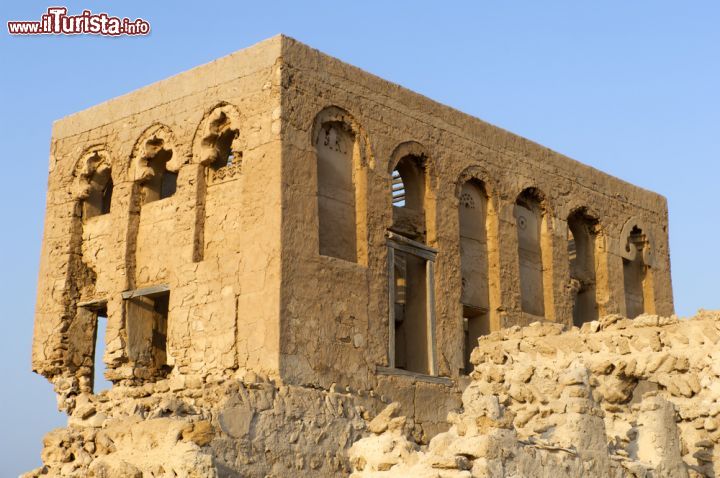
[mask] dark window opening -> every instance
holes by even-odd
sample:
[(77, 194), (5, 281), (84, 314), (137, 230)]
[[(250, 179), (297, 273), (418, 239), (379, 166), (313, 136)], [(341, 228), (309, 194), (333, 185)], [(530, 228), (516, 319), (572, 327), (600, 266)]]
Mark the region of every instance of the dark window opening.
[(430, 349), (428, 323), (427, 300), (426, 259), (396, 249), (394, 253), (394, 320), (395, 334), (394, 367), (424, 374), (431, 374)]
[(128, 339), (128, 356), (135, 366), (136, 370), (140, 370), (140, 378), (150, 378), (154, 376), (165, 376), (169, 370), (167, 363), (167, 335), (169, 304), (169, 292), (160, 292), (155, 294), (127, 299), (126, 304)]
[(176, 193), (178, 173), (167, 169), (167, 164), (171, 159), (173, 154), (172, 150), (158, 149), (156, 153), (148, 159), (148, 166), (153, 170), (153, 175), (143, 182), (143, 204), (171, 197)]
[(107, 182), (102, 192), (102, 199), (101, 203), (100, 214), (107, 214), (110, 212), (112, 199), (113, 187), (113, 182), (111, 176)]
[(463, 320), (464, 342), (464, 366), (463, 373), (470, 374), (474, 369), (474, 365), (469, 361), (474, 348), (478, 346), (478, 339), (482, 336), (491, 333), (488, 313), (486, 309), (478, 308), (470, 306), (463, 306)]
[(393, 221), (391, 230), (411, 239), (422, 243), (426, 243), (425, 202), (425, 179), (424, 158), (417, 156), (409, 155), (400, 159), (392, 173), (391, 192), (393, 208)]
[(177, 182), (178, 174), (174, 172), (166, 171), (162, 174), (160, 193), (160, 199), (164, 199), (170, 197), (175, 194), (177, 187)]
[(86, 219), (100, 215), (110, 213), (113, 189), (113, 184), (111, 175), (111, 171), (109, 167), (100, 167), (91, 177), (89, 181), (89, 189), (87, 197), (83, 200), (83, 217)]

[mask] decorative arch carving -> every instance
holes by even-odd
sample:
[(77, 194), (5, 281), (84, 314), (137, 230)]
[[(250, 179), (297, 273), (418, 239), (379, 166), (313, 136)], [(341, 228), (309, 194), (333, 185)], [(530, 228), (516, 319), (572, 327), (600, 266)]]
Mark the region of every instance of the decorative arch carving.
[(641, 231), (644, 237), (645, 246), (642, 252), (644, 264), (650, 267), (654, 266), (654, 256), (651, 248), (655, 244), (652, 230), (646, 222), (637, 216), (634, 216), (626, 221), (621, 231), (618, 243), (619, 249), (617, 252), (621, 257), (629, 261), (633, 261), (637, 258), (638, 247), (631, 247), (630, 240), (631, 235), (634, 229)]
[(73, 187), (73, 195), (77, 201), (81, 216), (85, 219), (109, 213), (111, 205), (113, 192), (112, 162), (109, 154), (102, 144), (87, 148), (76, 164), (74, 173), (75, 179)]
[(582, 205), (575, 205), (567, 209), (569, 210), (566, 216), (567, 220), (573, 217), (584, 217), (592, 227), (592, 234), (599, 235), (603, 233), (603, 226), (599, 218), (600, 216), (596, 210), (592, 206)]
[(165, 166), (168, 171), (177, 172), (184, 162), (182, 155), (177, 151), (175, 135), (169, 127), (163, 124), (154, 124), (146, 129), (137, 140), (133, 149), (131, 165), (131, 176), (134, 181), (142, 182), (154, 177), (154, 171), (148, 162), (159, 154), (164, 153), (168, 153), (172, 155)]
[(484, 168), (475, 165), (465, 168), (459, 175), (455, 185), (455, 197), (459, 199), (461, 196), (462, 189), (466, 182), (474, 179), (482, 183), (486, 195), (492, 204), (493, 199), (497, 193), (497, 187), (490, 174)]
[(229, 167), (239, 172), (242, 162), (242, 153), (245, 148), (244, 139), (240, 132), (240, 126), (243, 120), (239, 111), (235, 106), (228, 103), (220, 103), (208, 111), (198, 126), (193, 143), (193, 160), (198, 163), (212, 168), (217, 171), (222, 168)]
[(350, 112), (338, 106), (332, 105), (324, 108), (316, 115), (311, 132), (311, 144), (314, 145), (319, 141), (321, 132), (327, 134), (327, 125), (334, 124), (342, 127), (354, 136), (359, 149), (359, 153), (360, 166), (374, 168), (374, 158), (372, 154), (367, 135), (363, 129)]
[(77, 162), (75, 168), (75, 173), (74, 198), (82, 200), (87, 199), (92, 189), (92, 179), (95, 174), (112, 174), (112, 162), (109, 154), (103, 145), (96, 145), (86, 149)]

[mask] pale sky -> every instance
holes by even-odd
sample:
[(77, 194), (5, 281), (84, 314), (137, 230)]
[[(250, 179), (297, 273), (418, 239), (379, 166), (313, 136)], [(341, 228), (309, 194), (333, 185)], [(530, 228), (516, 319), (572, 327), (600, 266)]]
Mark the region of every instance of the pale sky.
[(51, 127), (53, 120), (230, 53), (282, 32), (336, 57), (437, 100), (519, 134), (625, 180), (665, 195), (669, 200), (671, 257), (676, 311), (687, 316), (699, 308), (720, 308), (717, 279), (720, 274), (720, 254), (716, 251), (720, 227), (715, 207), (720, 167), (720, 3), (713, 1), (669, 2), (660, 0), (584, 2), (572, 1), (394, 2), (207, 2), (68, 2), (69, 13), (80, 13), (83, 8), (150, 21), (152, 32), (148, 37), (10, 37), (5, 29), (6, 20), (36, 20), (50, 4), (30, 1), (3, 4), (0, 43), (0, 136), (4, 158), (0, 194), (4, 222), (1, 238), (3, 307), (0, 364), (4, 381), (0, 401), (0, 476), (14, 476), (39, 465), (42, 434), (66, 422), (57, 411), (51, 385), (30, 371), (30, 347), (45, 196)]

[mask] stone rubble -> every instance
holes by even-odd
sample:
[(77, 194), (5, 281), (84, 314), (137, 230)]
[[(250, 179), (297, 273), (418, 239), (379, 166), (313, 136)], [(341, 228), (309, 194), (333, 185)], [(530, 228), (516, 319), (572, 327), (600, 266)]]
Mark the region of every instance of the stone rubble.
[(44, 437), (43, 466), (25, 474), (23, 478), (48, 477), (146, 478), (175, 477), (222, 477), (237, 476), (237, 470), (242, 470), (244, 476), (274, 477), (287, 476), (301, 471), (305, 477), (345, 476), (351, 472), (345, 450), (363, 435), (369, 415), (366, 406), (376, 408), (371, 397), (292, 386), (279, 386), (252, 372), (221, 383), (188, 383), (182, 388), (168, 380), (137, 386), (117, 386), (96, 395), (81, 393), (77, 387), (66, 386), (62, 402), (69, 414), (68, 426), (51, 431)]
[(536, 322), (524, 328), (514, 327), (481, 338), (471, 357), (475, 367), (470, 385), (464, 390), (462, 411), (448, 414), (449, 431), (436, 435), (426, 447), (408, 440), (403, 417), (397, 417), (397, 406), (388, 407), (368, 428), (373, 434), (354, 443), (349, 452), (354, 478), (429, 477), (643, 477), (713, 477), (720, 471), (717, 446), (720, 441), (720, 353), (717, 346), (720, 336), (720, 312), (701, 311), (689, 321), (644, 314), (632, 321), (614, 314), (565, 332), (560, 324)]
[(614, 314), (565, 332), (560, 324), (536, 322), (524, 328), (514, 327), (481, 338), (471, 357), (475, 368), (462, 395), (462, 408), (447, 415), (448, 431), (435, 435), (426, 446), (413, 440), (413, 421), (404, 417), (397, 401), (372, 416), (383, 404), (375, 394), (356, 391), (279, 385), (252, 372), (239, 372), (235, 378), (214, 383), (170, 378), (140, 386), (117, 386), (96, 395), (81, 392), (76, 380), (56, 381), (60, 405), (69, 413), (68, 426), (48, 433), (44, 439), (43, 466), (26, 474), (24, 478), (57, 477), (224, 477), (229, 476), (270, 477), (294, 476), (297, 472), (309, 477), (349, 476), (356, 478), (564, 477), (713, 477), (720, 469), (718, 454), (720, 407), (720, 311), (703, 311), (688, 321), (645, 314), (632, 321)]

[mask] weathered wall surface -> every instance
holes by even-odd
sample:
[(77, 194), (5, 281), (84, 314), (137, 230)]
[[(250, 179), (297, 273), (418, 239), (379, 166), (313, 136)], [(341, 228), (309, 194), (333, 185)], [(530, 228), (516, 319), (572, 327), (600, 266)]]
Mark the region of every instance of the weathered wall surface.
[(645, 314), (632, 321), (614, 314), (563, 333), (558, 324), (535, 323), (525, 328), (516, 327), (484, 337), (473, 353), (473, 380), (463, 393), (463, 410), (448, 414), (449, 431), (435, 436), (427, 447), (418, 447), (403, 435), (404, 418), (392, 416), (398, 411), (390, 407), (368, 426), (376, 434), (357, 442), (350, 451), (357, 477), (502, 477), (506, 476), (605, 477), (712, 477), (718, 474), (720, 431), (720, 353), (720, 312), (702, 312), (688, 321)]
[[(389, 365), (388, 251), (385, 237), (392, 223), (391, 171), (404, 151), (424, 155), (427, 174), (425, 201), (426, 244), (438, 251), (435, 267), (435, 294), (437, 374), (462, 382), (463, 356), (463, 323), (458, 206), (462, 183), (472, 177), (482, 181), (489, 197), (487, 229), (490, 329), (529, 323), (539, 318), (521, 311), (517, 230), (513, 213), (517, 197), (529, 187), (542, 193), (545, 218), (543, 229), (545, 319), (571, 325), (574, 288), (568, 259), (568, 216), (583, 207), (599, 222), (593, 278), (599, 315), (626, 312), (623, 284), (623, 258), (629, 224), (636, 224), (652, 238), (652, 291), (646, 303), (647, 311), (668, 315), (673, 312), (667, 232), (666, 199), (609, 176), (531, 142), (373, 76), (287, 38), (283, 44), (282, 116), (283, 166), (283, 256), (291, 259), (282, 261), (281, 322), (281, 367), (284, 378), (293, 383), (317, 383), (325, 387), (334, 382), (360, 389), (392, 388), (404, 407), (414, 407), (418, 394), (405, 376), (387, 377), (375, 368)], [(356, 215), (357, 259), (353, 261), (319, 254), (321, 226), (318, 215), (318, 163), (316, 146), (319, 131), (326, 125), (342, 125), (355, 136), (356, 152), (353, 158)]]
[[(448, 429), (447, 412), (461, 406), (461, 392), (470, 381), (466, 359), (478, 334), (541, 320), (567, 326), (573, 322), (576, 295), (585, 292), (582, 308), (592, 315), (654, 313), (669, 315), (673, 312), (665, 199), (347, 65), (284, 36), (278, 37), (58, 121), (53, 127), (46, 216), (33, 344), (33, 369), (54, 382), (60, 408), (75, 416), (90, 401), (95, 411), (86, 416), (121, 416), (114, 440), (132, 464), (132, 440), (123, 434), (137, 401), (123, 402), (115, 390), (155, 397), (212, 389), (247, 372), (259, 374), (297, 394), (312, 393), (371, 397), (368, 413), (391, 401), (401, 402), (412, 438), (422, 444)], [(104, 362), (115, 389), (102, 399), (93, 398), (94, 351), (98, 317), (108, 317)], [(473, 247), (462, 248), (459, 208), (480, 205), (485, 224), (472, 230)], [(162, 433), (154, 437), (174, 449), (178, 422), (156, 422)], [(227, 452), (215, 448), (204, 456), (182, 447), (202, 470)], [(206, 421), (220, 413), (212, 396), (204, 396), (195, 415)], [(588, 222), (573, 225), (571, 248), (568, 220), (579, 212)], [(475, 196), (461, 197), (471, 179)], [(50, 450), (61, 445), (51, 438)]]
[[(279, 288), (280, 218), (279, 71), (280, 44), (277, 38), (58, 121), (54, 124), (45, 230), (41, 260), (33, 351), (33, 369), (51, 379), (68, 374), (80, 378), (80, 389), (89, 392), (93, 344), (84, 344), (84, 354), (77, 351), (76, 324), (83, 304), (106, 307), (108, 317), (106, 362), (111, 380), (142, 379), (128, 355), (128, 316), (121, 292), (165, 284), (170, 291), (167, 338), (168, 363), (174, 373), (216, 380), (239, 367), (277, 374)], [(178, 174), (175, 194), (159, 200), (143, 203), (147, 164), (152, 159), (153, 147), (172, 155), (166, 169)], [(113, 188), (109, 213), (85, 218), (82, 208), (98, 159), (111, 173)], [(209, 167), (220, 110), (226, 124), (219, 125), (236, 132), (232, 147), (235, 163), (215, 171)]]
[[(702, 312), (688, 321), (645, 314), (634, 321), (613, 315), (564, 332), (560, 324), (536, 323), (524, 328), (514, 327), (483, 339), (473, 353), (472, 381), (463, 393), (461, 406), (446, 416), (448, 431), (436, 435), (428, 445), (418, 445), (415, 425), (397, 401), (389, 404), (375, 393), (317, 389), (276, 383), (253, 373), (239, 374), (219, 384), (167, 379), (140, 386), (117, 386), (98, 395), (83, 393), (73, 396), (68, 427), (52, 431), (44, 438), (43, 466), (25, 477), (157, 477), (168, 476), (209, 477), (242, 476), (254, 477), (309, 476), (486, 478), (513, 477), (710, 477), (717, 476), (720, 409), (720, 312)], [(61, 387), (60, 393), (72, 394), (71, 387)]]
[(211, 386), (198, 381), (161, 380), (141, 386), (128, 387), (118, 386), (99, 395), (83, 394), (76, 396), (67, 427), (51, 431), (44, 437), (43, 466), (28, 473), (24, 477), (111, 478), (187, 477), (192, 478), (269, 477), (303, 476), (314, 477), (346, 476), (351, 472), (346, 449), (363, 435), (367, 418), (384, 405), (378, 398), (292, 386), (277, 386), (266, 378), (248, 373)]

